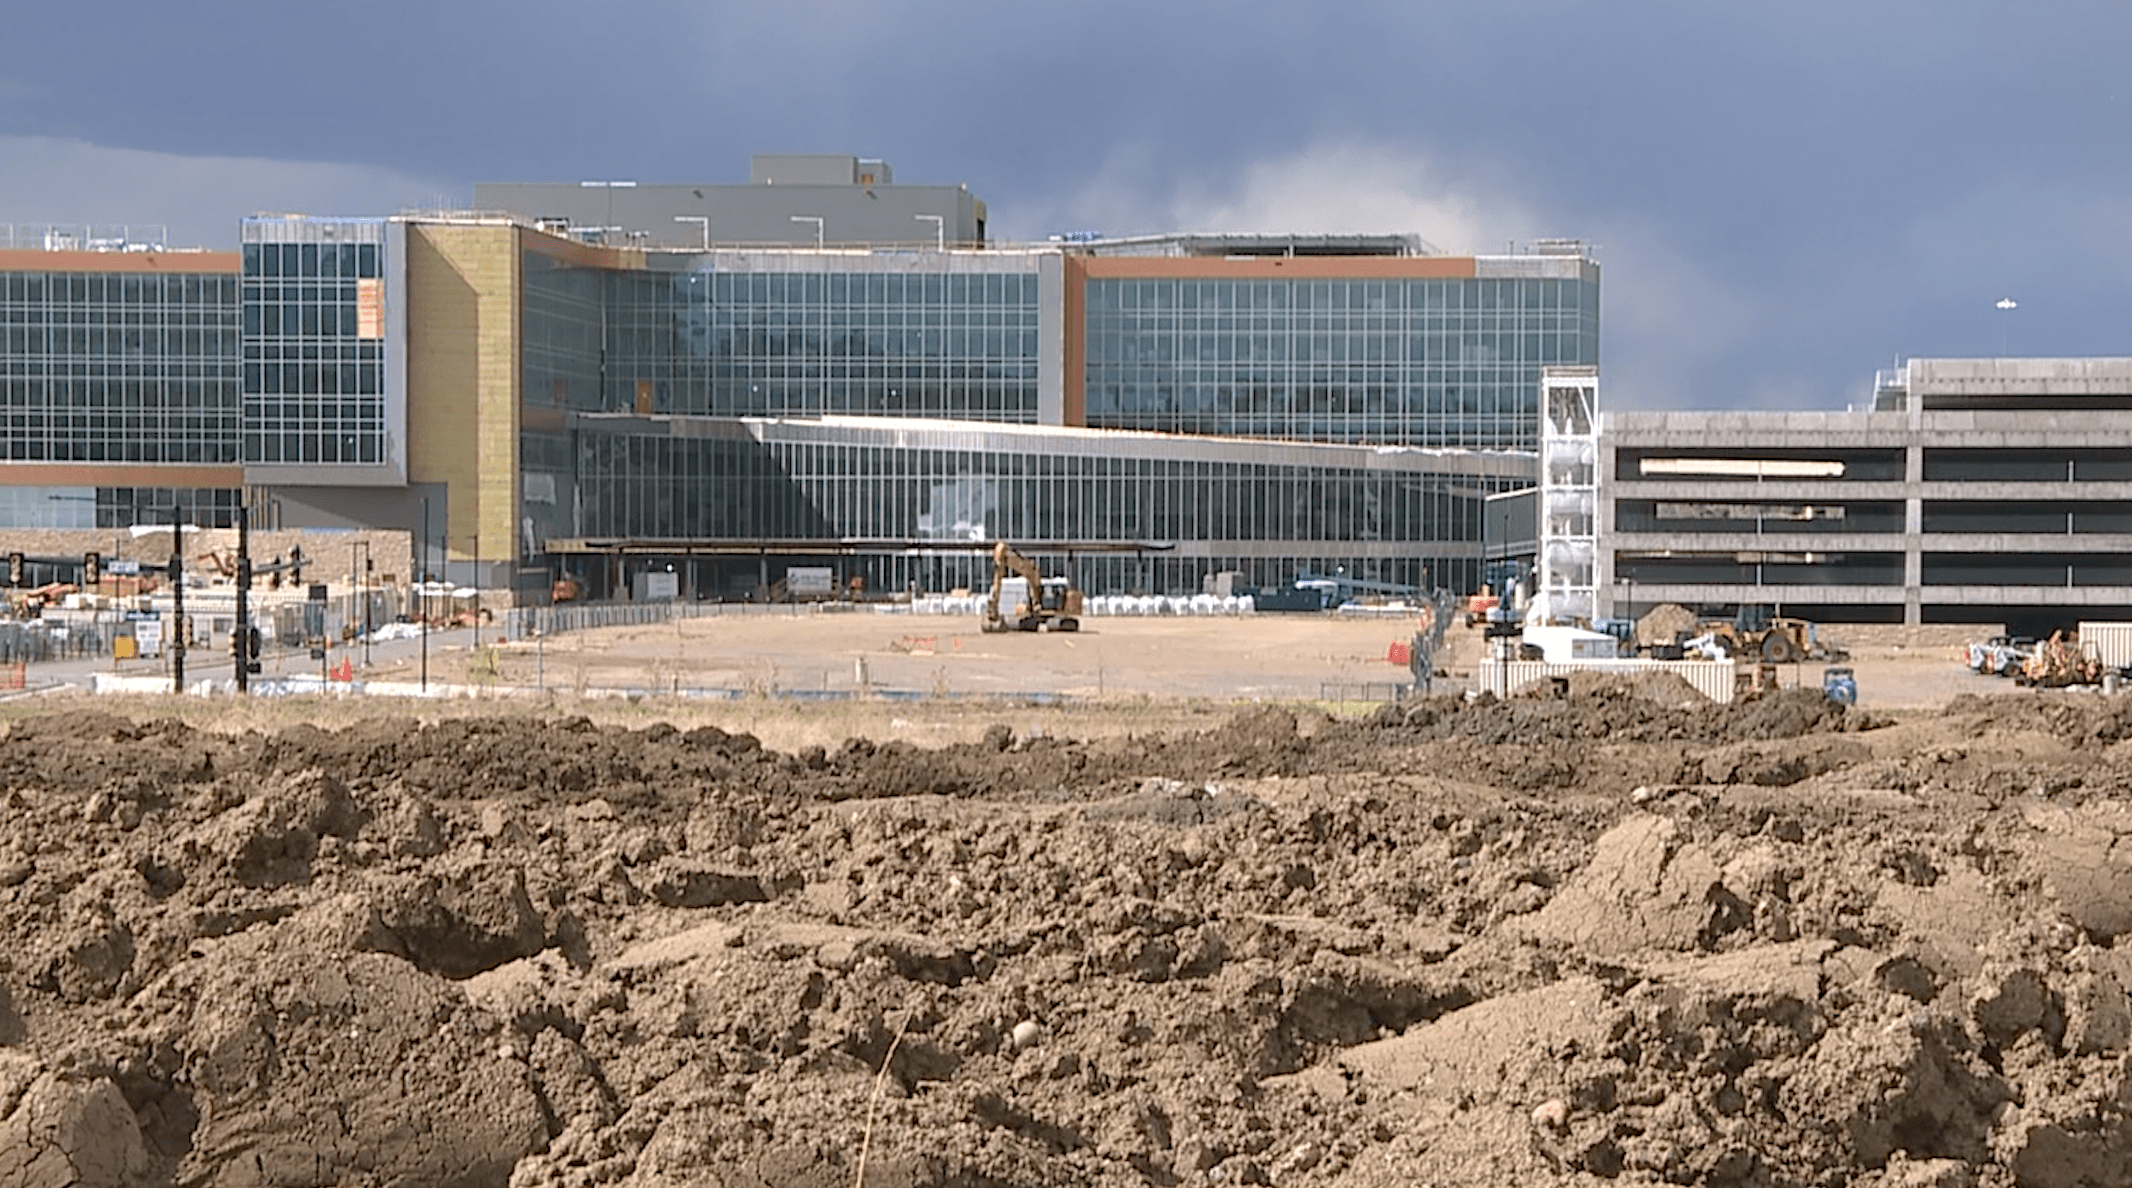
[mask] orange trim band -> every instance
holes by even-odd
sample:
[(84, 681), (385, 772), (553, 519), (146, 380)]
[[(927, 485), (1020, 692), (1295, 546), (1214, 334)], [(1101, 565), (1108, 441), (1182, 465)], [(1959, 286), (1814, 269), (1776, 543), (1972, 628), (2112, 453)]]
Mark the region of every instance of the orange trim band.
[(18, 462), (9, 462), (4, 469), (6, 486), (100, 486), (123, 487), (154, 486), (216, 488), (236, 488), (244, 485), (242, 466), (174, 466), (138, 463), (98, 463), (78, 464)]
[(33, 271), (92, 274), (104, 273), (207, 274), (238, 274), (241, 270), (241, 254), (232, 252), (107, 252), (0, 249), (0, 272), (22, 272)]

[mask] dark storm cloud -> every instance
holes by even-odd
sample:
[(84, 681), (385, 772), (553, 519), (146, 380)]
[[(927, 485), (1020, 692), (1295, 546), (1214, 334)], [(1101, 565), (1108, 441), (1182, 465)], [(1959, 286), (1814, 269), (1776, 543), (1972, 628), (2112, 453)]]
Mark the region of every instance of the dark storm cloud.
[(464, 206), (452, 182), (413, 177), (388, 168), (254, 158), (192, 156), (103, 147), (73, 140), (0, 135), (0, 222), (30, 230), (30, 225), (127, 227), (131, 238), (181, 248), (233, 249), (242, 216), (265, 212), (377, 216), (406, 209)]
[[(380, 3), (334, 9), (248, 2), (204, 6), (80, 3), (11, 14), (0, 54), (1, 220), (69, 217), (43, 208), (109, 182), (95, 151), (23, 174), (24, 145), (66, 142), (151, 153), (177, 171), (188, 158), (240, 159), (287, 170), (284, 186), (344, 185), (343, 211), (409, 189), (465, 201), (475, 180), (739, 180), (752, 151), (825, 151), (887, 156), (905, 181), (964, 182), (989, 202), (999, 235), (1264, 226), (1412, 231), (1452, 250), (1498, 250), (1509, 240), (1578, 235), (1597, 244), (1606, 270), (1606, 388), (1615, 405), (1834, 407), (1863, 396), (1872, 371), (1904, 354), (2131, 354), (2132, 92), (2116, 59), (2132, 30), (2132, 6), (2092, 0), (1894, 0), (1745, 7), (1650, 0), (1382, 0), (1368, 3), (1098, 2), (1048, 6), (945, 0), (869, 3)], [(273, 203), (241, 169), (221, 196), (186, 190), (188, 204), (240, 213)]]

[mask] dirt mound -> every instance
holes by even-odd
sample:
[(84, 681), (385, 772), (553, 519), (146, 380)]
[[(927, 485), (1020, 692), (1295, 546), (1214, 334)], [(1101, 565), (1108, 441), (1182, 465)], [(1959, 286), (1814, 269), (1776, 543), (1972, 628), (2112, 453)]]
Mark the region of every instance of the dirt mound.
[(1634, 641), (1640, 648), (1673, 643), (1683, 635), (1694, 635), (1700, 621), (1695, 613), (1675, 603), (1666, 603), (1655, 607), (1637, 620), (1634, 629)]
[(229, 737), (97, 714), (22, 719), (0, 731), (0, 1184), (818, 1185), (887, 1184), (1697, 1183), (2114, 1185), (2132, 1155), (2132, 753), (2119, 746), (2132, 717), (2100, 697), (1961, 702), (1939, 717), (1890, 722), (1799, 693), (1713, 706), (1616, 680), (1545, 698), (1425, 698), (1355, 721), (1260, 707), (1205, 731), (1085, 742), (1001, 726), (976, 743), (936, 748), (862, 740), (786, 755), (717, 729), (606, 729), (581, 720), (383, 722)]

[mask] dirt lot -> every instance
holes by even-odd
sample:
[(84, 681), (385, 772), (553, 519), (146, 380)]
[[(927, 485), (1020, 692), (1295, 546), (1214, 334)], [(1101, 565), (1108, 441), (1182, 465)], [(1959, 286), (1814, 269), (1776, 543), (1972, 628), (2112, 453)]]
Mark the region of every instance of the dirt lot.
[[(654, 694), (707, 692), (744, 698), (869, 695), (898, 700), (1067, 698), (1082, 702), (1185, 699), (1221, 701), (1382, 700), (1393, 685), (1413, 680), (1405, 664), (1387, 661), (1391, 648), (1411, 640), (1419, 623), (1411, 618), (1346, 619), (1314, 615), (1088, 619), (1079, 634), (984, 634), (974, 618), (839, 613), (716, 617), (563, 636), (471, 655), (465, 647), (442, 648), (431, 656), (432, 680), (564, 693), (633, 690)], [(1990, 629), (1850, 627), (1835, 637), (1853, 653), (1862, 707), (1883, 709), (1937, 706), (1964, 692), (2004, 692), (2006, 683), (1969, 674), (1962, 665), (1965, 641)], [(1453, 627), (1439, 661), (1442, 692), (1468, 688), (1483, 647), (1478, 633)], [(1783, 686), (1819, 688), (1822, 664), (1784, 666), (1779, 675)], [(370, 670), (375, 679), (414, 680), (412, 659)]]
[[(1802, 691), (1722, 707), (1680, 703), (1664, 683), (1587, 680), (1562, 699), (1439, 697), (1347, 713), (1110, 691), (1096, 704), (686, 702), (220, 703), (195, 700), (4, 706), (0, 735), (0, 1185), (1408, 1185), (1412, 1184), (2117, 1185), (2132, 1165), (2132, 883), (2132, 701), (2087, 695), (1950, 696), (1928, 709), (1841, 709)], [(1272, 668), (1251, 643), (1203, 659), (1207, 680)], [(1313, 651), (1334, 672), (1382, 651), (1361, 631)], [(1965, 688), (1941, 644), (1935, 661), (1900, 661)]]

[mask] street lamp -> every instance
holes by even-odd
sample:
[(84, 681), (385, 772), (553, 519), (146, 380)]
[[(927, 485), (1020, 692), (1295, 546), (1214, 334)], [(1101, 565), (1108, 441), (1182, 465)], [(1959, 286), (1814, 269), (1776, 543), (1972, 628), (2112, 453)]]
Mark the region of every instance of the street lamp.
[(430, 548), (431, 544), (430, 500), (426, 495), (422, 500), (422, 532), (421, 561), (418, 571), (423, 579), (417, 587), (421, 646), (421, 686), (423, 693), (427, 694), (429, 617)]
[[(371, 620), (370, 575), (374, 570), (374, 561), (370, 552), (370, 542), (366, 539), (359, 539), (351, 545), (351, 579), (361, 606), (363, 661), (366, 670), (371, 664), (371, 636), (373, 629)], [(356, 560), (360, 553), (360, 565)]]
[[(2002, 358), (2010, 354), (2010, 317), (2002, 319)], [(1994, 306), (2003, 313), (2009, 314), (2018, 307), (2018, 303), (2010, 297), (2002, 297)]]
[(824, 246), (824, 219), (819, 216), (794, 215), (789, 217), (791, 221), (803, 223), (812, 223), (815, 229), (816, 247), (820, 251)]
[(686, 223), (692, 222), (700, 225), (702, 251), (710, 251), (710, 219), (706, 216), (674, 216), (674, 221)]
[(173, 664), (173, 693), (180, 694), (184, 693), (185, 659), (188, 644), (184, 600), (184, 533), (187, 526), (185, 509), (180, 505), (174, 505), (171, 510), (172, 532), (172, 552), (167, 571), (171, 583), (173, 602), (173, 639), (169, 646)]
[(944, 225), (944, 216), (933, 214), (916, 214), (913, 219), (917, 221), (930, 221), (936, 226), (936, 249), (945, 252)]

